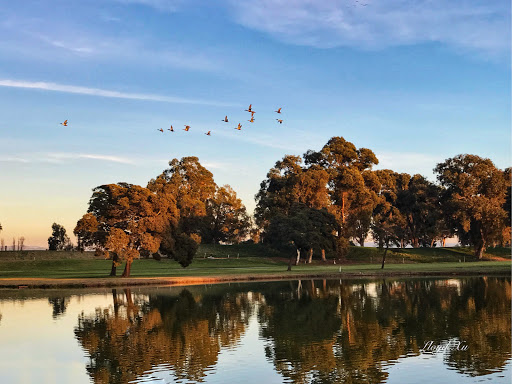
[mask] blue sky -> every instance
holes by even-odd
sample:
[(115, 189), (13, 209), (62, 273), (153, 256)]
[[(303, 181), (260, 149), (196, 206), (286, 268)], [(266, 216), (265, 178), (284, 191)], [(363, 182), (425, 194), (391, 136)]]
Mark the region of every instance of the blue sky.
[[(144, 185), (161, 172), (172, 158), (194, 155), (213, 172), (216, 182), (233, 186), (251, 212), (254, 206), (254, 195), (270, 167), (285, 154), (302, 154), (308, 149), (320, 149), (331, 136), (342, 136), (359, 147), (372, 148), (381, 162), (379, 167), (434, 177), (431, 169), (444, 159), (465, 152), (491, 158), (501, 169), (510, 165), (510, 1), (482, 1), (400, 0), (355, 2), (351, 0), (315, 1), (311, 0), (195, 1), (140, 0), (28, 1), (3, 3), (0, 10), (0, 169), (3, 177), (0, 192), (0, 221), (5, 229), (0, 235), (10, 245), (13, 237), (25, 236), (29, 245), (45, 245), (53, 221), (63, 224), (69, 232), (86, 209), (92, 187), (122, 181)], [(246, 108), (252, 102), (256, 123), (249, 123)], [(282, 107), (283, 125), (276, 123), (274, 109)], [(158, 133), (157, 128), (176, 127), (176, 133)], [(186, 123), (192, 127), (188, 134), (181, 130)], [(244, 126), (240, 132), (233, 129), (239, 121)], [(68, 118), (68, 128), (58, 124)], [(231, 121), (227, 124), (220, 121), (226, 115)]]

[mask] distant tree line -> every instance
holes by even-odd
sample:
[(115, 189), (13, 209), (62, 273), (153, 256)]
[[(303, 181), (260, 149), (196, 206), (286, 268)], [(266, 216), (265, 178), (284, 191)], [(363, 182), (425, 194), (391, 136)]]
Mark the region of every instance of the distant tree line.
[(129, 276), (133, 260), (140, 257), (167, 257), (175, 260), (185, 267), (190, 264), (200, 242), (217, 243), (238, 243), (246, 238), (252, 224), (244, 206), (234, 190), (228, 185), (218, 187), (214, 181), (212, 173), (201, 165), (197, 157), (185, 157), (180, 160), (174, 159), (169, 162), (169, 167), (155, 178), (150, 180), (146, 187), (124, 183), (102, 185), (94, 188), (87, 213), (78, 221), (74, 230), (80, 248), (95, 246), (98, 253), (112, 260), (111, 276), (115, 276), (117, 267), (125, 262), (123, 277)]
[(359, 243), (362, 247), (369, 234), (382, 249), (394, 246), (433, 247), (438, 240), (444, 247), (446, 238), (457, 236), (461, 244), (473, 246), (478, 257), (482, 258), (486, 246), (510, 244), (510, 218), (511, 167), (500, 171), (490, 160), (474, 155), (462, 154), (438, 164), (435, 169), (438, 183), (432, 183), (420, 174), (411, 175), (390, 170), (372, 170), (378, 163), (377, 157), (370, 149), (360, 148), (340, 137), (333, 137), (318, 151), (309, 150), (302, 157), (287, 155), (270, 169), (256, 196), (255, 220), (263, 242), (275, 248), (296, 251), (298, 261), (302, 253), (310, 263), (313, 253), (320, 254), (325, 261), (325, 252), (335, 252), (340, 259), (344, 257), (350, 244)]

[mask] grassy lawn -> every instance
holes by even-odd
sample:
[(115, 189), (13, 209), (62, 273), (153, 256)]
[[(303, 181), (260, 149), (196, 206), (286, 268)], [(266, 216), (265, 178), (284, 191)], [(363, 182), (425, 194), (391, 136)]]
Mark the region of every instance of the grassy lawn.
[[(301, 264), (292, 268), (292, 272), (304, 274), (339, 273), (351, 275), (368, 274), (422, 274), (479, 273), (484, 274), (495, 273), (510, 274), (511, 261), (472, 261), (471, 257), (466, 257), (466, 262), (459, 262), (460, 256), (465, 254), (450, 250), (436, 249), (435, 261), (428, 263), (424, 261), (430, 254), (421, 249), (409, 250), (407, 254), (400, 252), (390, 252), (390, 263), (386, 265), (384, 271), (380, 269), (380, 256), (377, 249), (367, 249), (370, 255), (357, 253), (348, 258), (347, 263), (333, 265), (319, 262), (312, 264)], [(234, 246), (202, 246), (203, 255), (196, 258), (189, 267), (183, 268), (176, 262), (166, 259), (159, 261), (148, 259), (137, 260), (133, 263), (131, 277), (163, 277), (251, 275), (286, 274), (287, 260), (279, 257), (250, 256), (262, 250), (256, 247), (251, 251), (237, 257), (235, 251), (241, 249)], [(0, 260), (0, 278), (104, 278), (109, 274), (111, 265), (109, 260), (95, 259), (93, 254), (79, 258), (39, 259), (34, 256), (23, 259)], [(122, 273), (124, 266), (119, 266), (118, 275)], [(373, 258), (373, 263), (368, 263), (368, 257)]]
[[(343, 275), (376, 274), (444, 274), (468, 272), (468, 274), (481, 273), (510, 273), (511, 261), (477, 261), (470, 248), (420, 248), (392, 249), (388, 252), (385, 269), (381, 271), (380, 266), (382, 254), (377, 248), (367, 247), (352, 247), (342, 264), (323, 263), (317, 260), (313, 264), (293, 266), (292, 272), (303, 274), (340, 273), (340, 267)], [(244, 275), (263, 275), (286, 274), (288, 256), (266, 248), (259, 244), (227, 245), (201, 245), (193, 262), (189, 267), (183, 268), (176, 262), (166, 259), (159, 261), (151, 259), (136, 260), (133, 265), (131, 277), (172, 277)], [(110, 273), (111, 261), (95, 257), (93, 252), (70, 252), (25, 251), (21, 252), (0, 252), (0, 278), (104, 278)], [(486, 256), (490, 258), (497, 257), (510, 259), (510, 249), (488, 249)], [(118, 275), (122, 273), (124, 266), (119, 266)]]

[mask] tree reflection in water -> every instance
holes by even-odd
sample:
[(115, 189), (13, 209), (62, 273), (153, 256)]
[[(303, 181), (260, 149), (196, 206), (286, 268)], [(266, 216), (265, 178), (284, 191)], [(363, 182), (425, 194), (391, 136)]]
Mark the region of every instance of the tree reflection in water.
[(264, 342), (266, 358), (284, 378), (295, 383), (348, 383), (385, 382), (389, 373), (384, 366), (396, 363), (398, 358), (419, 355), (426, 342), (438, 344), (454, 339), (462, 340), (469, 346), (466, 351), (449, 350), (444, 356), (446, 364), (460, 373), (473, 376), (484, 375), (503, 369), (511, 356), (510, 315), (511, 286), (510, 279), (481, 277), (468, 279), (361, 282), (345, 281), (301, 281), (260, 284), (242, 284), (237, 287), (217, 286), (213, 289), (184, 289), (177, 295), (153, 294), (135, 297), (128, 289), (122, 293), (113, 291), (113, 307), (97, 310), (93, 316), (80, 315), (75, 335), (90, 357), (87, 369), (95, 383), (125, 383), (135, 379), (156, 366), (164, 364), (177, 378), (195, 382), (203, 381), (207, 372), (217, 364), (220, 350), (237, 345), (245, 331), (253, 311), (257, 310), (261, 338)]

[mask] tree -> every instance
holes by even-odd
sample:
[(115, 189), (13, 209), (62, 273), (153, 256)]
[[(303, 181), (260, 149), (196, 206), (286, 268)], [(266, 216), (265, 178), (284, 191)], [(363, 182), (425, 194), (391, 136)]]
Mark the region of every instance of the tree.
[(169, 168), (165, 170), (156, 179), (152, 179), (148, 184), (148, 189), (159, 194), (173, 196), (176, 202), (177, 209), (179, 210), (180, 224), (181, 231), (186, 234), (195, 238), (200, 242), (203, 219), (206, 215), (206, 204), (207, 200), (213, 197), (217, 188), (211, 172), (201, 165), (197, 157), (184, 157), (180, 160), (174, 159), (169, 162)]
[(371, 225), (372, 236), (377, 243), (380, 249), (383, 250), (382, 268), (384, 268), (386, 255), (390, 245), (402, 246), (406, 231), (406, 220), (396, 205), (397, 197), (397, 192), (401, 190), (406, 186), (407, 174), (399, 174), (389, 170), (380, 170), (376, 172), (381, 184), (378, 201), (373, 212), (372, 227)]
[(461, 243), (475, 246), (475, 255), (481, 260), (486, 246), (502, 239), (503, 231), (506, 226), (507, 212), (503, 209), (506, 199), (508, 184), (504, 176), (504, 172), (496, 168), (490, 159), (482, 158), (476, 155), (462, 154), (438, 164), (435, 169), (439, 181), (445, 189), (443, 198), (447, 201), (446, 207), (456, 226), (456, 233)]
[(116, 267), (126, 260), (125, 268), (122, 277), (129, 277), (133, 260), (139, 257), (141, 252), (154, 253), (158, 251), (163, 236), (178, 224), (179, 215), (173, 195), (156, 193), (146, 188), (125, 183), (118, 183), (99, 186), (93, 190), (93, 194), (90, 200), (88, 212), (78, 221), (74, 231), (84, 245), (96, 245), (99, 251), (112, 260), (111, 276), (116, 276)]
[(226, 185), (217, 189), (214, 195), (206, 201), (206, 213), (201, 235), (203, 241), (216, 243), (221, 242), (234, 243), (238, 243), (248, 235), (250, 229), (251, 223), (245, 207), (242, 202), (237, 196), (235, 191), (228, 185)]
[[(336, 250), (336, 242), (334, 234), (336, 227), (336, 222), (334, 217), (326, 209), (318, 210), (306, 207), (300, 204), (295, 204), (290, 211), (288, 215), (279, 214), (274, 216), (271, 221), (265, 234), (265, 242), (274, 248), (289, 252), (294, 249), (296, 253), (295, 265), (298, 264), (302, 252), (309, 252), (308, 262), (311, 262), (312, 257), (315, 250), (322, 253), (322, 257), (325, 258), (325, 250), (329, 251)], [(290, 252), (290, 260), (288, 270), (291, 270), (293, 256)]]
[(396, 204), (401, 214), (405, 218), (407, 225), (407, 234), (408, 240), (414, 248), (422, 245), (427, 245), (432, 246), (439, 233), (442, 229), (438, 224), (443, 218), (440, 199), (441, 188), (430, 182), (423, 176), (417, 174), (410, 178), (407, 184), (407, 188), (398, 190), (397, 195)]
[(48, 242), (49, 250), (58, 251), (64, 250), (70, 243), (70, 240), (66, 233), (66, 231), (64, 227), (56, 223), (52, 223), (52, 235), (48, 238)]
[(332, 137), (319, 152), (309, 151), (303, 156), (307, 165), (317, 164), (328, 172), (328, 190), (330, 198), (329, 211), (335, 216), (338, 223), (338, 237), (341, 244), (347, 245), (350, 238), (357, 238), (361, 245), (365, 243), (363, 236), (369, 232), (369, 217), (376, 203), (376, 193), (372, 188), (372, 183), (374, 179), (369, 172), (374, 165), (378, 164), (378, 159), (370, 149), (364, 148), (357, 149), (353, 143), (347, 141), (342, 137)]

